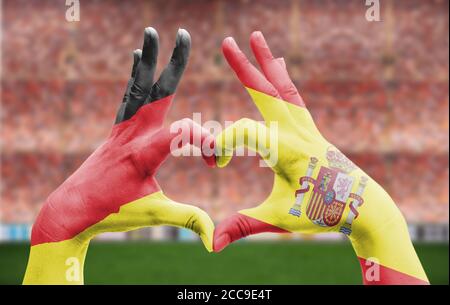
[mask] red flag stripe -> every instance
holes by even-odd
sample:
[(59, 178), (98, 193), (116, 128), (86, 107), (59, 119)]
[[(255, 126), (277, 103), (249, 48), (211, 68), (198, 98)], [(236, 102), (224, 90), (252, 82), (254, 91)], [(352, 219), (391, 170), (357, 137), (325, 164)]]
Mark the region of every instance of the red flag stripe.
[[(390, 268), (373, 262), (368, 261), (364, 258), (358, 257), (361, 266), (363, 279), (363, 283), (366, 285), (429, 285), (429, 282), (420, 279), (412, 276)], [(379, 274), (374, 276), (374, 269), (379, 270)]]
[(314, 191), (313, 194), (308, 204), (307, 210), (306, 212), (309, 217), (311, 209), (312, 207), (314, 198), (316, 194)]
[(323, 213), (325, 208), (326, 207), (324, 203), (322, 202), (320, 206), (319, 212), (318, 213), (317, 218), (322, 218)]
[(320, 194), (318, 194), (318, 196), (316, 198), (316, 202), (314, 211), (312, 219), (314, 220), (318, 219), (320, 215), (319, 212), (323, 204), (322, 202), (323, 198), (324, 197)]

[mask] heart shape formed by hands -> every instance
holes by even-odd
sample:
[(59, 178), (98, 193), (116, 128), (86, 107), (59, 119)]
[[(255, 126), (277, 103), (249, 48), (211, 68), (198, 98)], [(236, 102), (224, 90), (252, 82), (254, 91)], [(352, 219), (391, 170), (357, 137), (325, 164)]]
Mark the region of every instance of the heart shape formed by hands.
[[(155, 178), (155, 174), (170, 152), (172, 140), (179, 135), (163, 128), (164, 120), (187, 62), (191, 42), (189, 34), (184, 30), (179, 30), (171, 60), (157, 82), (153, 83), (158, 51), (158, 34), (153, 28), (146, 28), (143, 49), (134, 51), (134, 62), (130, 79), (112, 131), (107, 140), (82, 164), (80, 168), (49, 196), (39, 214), (32, 231), (30, 256), (24, 283), (83, 283), (83, 278), (70, 282), (65, 275), (66, 259), (71, 256), (79, 260), (82, 269), (89, 241), (99, 233), (131, 230), (153, 225), (171, 225), (191, 229), (199, 235), (208, 251), (220, 251), (234, 241), (252, 234), (267, 232), (300, 232), (307, 233), (340, 232), (349, 236), (363, 267), (368, 259), (375, 256), (383, 271), (383, 283), (425, 283), (427, 279), (410, 241), (405, 221), (393, 201), (383, 189), (343, 155), (321, 135), (288, 73), (283, 58), (274, 58), (261, 32), (254, 32), (250, 37), (251, 46), (262, 72), (251, 64), (231, 37), (223, 41), (223, 52), (228, 62), (246, 88), (265, 120), (265, 124), (244, 118), (229, 126), (215, 138), (205, 129), (187, 118), (181, 122), (189, 127), (189, 144), (200, 145), (204, 159), (209, 166), (223, 167), (228, 164), (235, 149), (243, 145), (257, 152), (272, 169), (275, 175), (272, 192), (266, 200), (255, 208), (240, 211), (221, 223), (214, 230), (214, 224), (206, 212), (194, 206), (175, 202), (164, 195)], [(274, 145), (268, 145), (268, 137), (275, 138)], [(214, 154), (207, 154), (205, 147), (213, 150)]]

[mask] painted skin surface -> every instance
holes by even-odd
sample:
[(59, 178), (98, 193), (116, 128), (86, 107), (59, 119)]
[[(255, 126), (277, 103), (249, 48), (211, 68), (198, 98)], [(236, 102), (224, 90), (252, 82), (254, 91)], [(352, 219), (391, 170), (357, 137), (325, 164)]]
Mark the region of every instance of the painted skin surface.
[[(170, 61), (157, 82), (153, 84), (153, 75), (155, 70), (158, 50), (158, 33), (152, 28), (145, 28), (143, 49), (134, 51), (134, 62), (131, 77), (117, 115), (115, 124), (108, 139), (59, 187), (46, 200), (33, 226), (29, 260), (23, 284), (83, 284), (84, 261), (90, 240), (99, 233), (108, 232), (127, 231), (149, 226), (168, 225), (187, 228), (198, 234), (207, 250), (212, 252), (212, 240), (214, 225), (207, 213), (195, 206), (172, 201), (163, 194), (155, 178), (159, 168), (170, 152), (170, 145), (173, 138), (177, 137), (179, 133), (171, 133), (162, 125), (173, 100), (175, 90), (187, 63), (191, 41), (188, 31), (178, 30), (176, 44)], [(190, 143), (195, 144), (194, 138), (201, 139), (200, 144), (214, 148), (214, 137), (191, 120), (185, 119), (179, 123), (188, 125), (190, 133)], [(216, 165), (213, 153), (203, 156), (207, 164), (211, 166)]]
[[(220, 251), (232, 242), (249, 235), (265, 232), (286, 233), (290, 232), (313, 233), (340, 232), (347, 234), (361, 263), (364, 284), (428, 284), (428, 280), (411, 242), (405, 220), (392, 199), (379, 184), (351, 162), (321, 135), (296, 88), (289, 76), (283, 58), (274, 58), (261, 32), (254, 32), (250, 39), (250, 45), (262, 72), (252, 65), (231, 37), (225, 39), (222, 46), (224, 55), (230, 66), (246, 89), (265, 121), (263, 124), (246, 118), (239, 120), (216, 137), (217, 167), (225, 167), (231, 159), (233, 151), (242, 144), (258, 152), (272, 169), (275, 176), (271, 194), (260, 204), (254, 208), (242, 210), (217, 226), (214, 235), (214, 251)], [(380, 270), (378, 279), (369, 275), (374, 265)], [(268, 145), (270, 137), (276, 138), (275, 145)], [(324, 203), (327, 197), (328, 205)]]

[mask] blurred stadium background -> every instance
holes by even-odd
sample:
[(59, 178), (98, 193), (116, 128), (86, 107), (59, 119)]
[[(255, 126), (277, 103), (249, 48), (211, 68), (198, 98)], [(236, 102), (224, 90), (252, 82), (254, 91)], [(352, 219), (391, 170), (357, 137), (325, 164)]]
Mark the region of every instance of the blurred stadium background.
[[(285, 57), (290, 72), (322, 133), (356, 163), (387, 189), (405, 215), (420, 256), (433, 283), (448, 283), (449, 157), (449, 9), (447, 0), (381, 0), (381, 22), (367, 22), (365, 1), (249, 0), (226, 1), (222, 0), (80, 1), (81, 18), (80, 22), (67, 22), (65, 18), (66, 5), (64, 0), (2, 0), (1, 117), (0, 283), (19, 283), (26, 264), (30, 227), (46, 197), (78, 167), (109, 133), (130, 72), (133, 50), (141, 47), (144, 26), (154, 26), (160, 34), (159, 72), (167, 64), (177, 28), (185, 28), (192, 34), (193, 46), (189, 63), (167, 122), (202, 112), (202, 121), (215, 120), (222, 122), (246, 117), (262, 119), (221, 55), (220, 44), (225, 36), (234, 36), (246, 53), (250, 54), (248, 39), (253, 30), (262, 30), (275, 55)], [(160, 227), (125, 233), (106, 234), (97, 239), (124, 241), (120, 243), (96, 243), (87, 258), (87, 282), (136, 283), (352, 283), (360, 283), (359, 267), (348, 243), (340, 235), (320, 236), (293, 235), (286, 236), (260, 235), (253, 239), (283, 239), (277, 244), (243, 242), (221, 254), (208, 257), (198, 243), (174, 243), (170, 240), (197, 240), (189, 231)], [(170, 158), (162, 167), (157, 179), (167, 195), (178, 201), (195, 204), (206, 210), (217, 223), (233, 212), (259, 203), (269, 194), (273, 178), (269, 169), (259, 167), (257, 157), (235, 158), (227, 169), (209, 170), (199, 158)], [(339, 271), (325, 271), (324, 261), (329, 263), (339, 261)], [(230, 271), (221, 277), (210, 275), (219, 266)], [(334, 241), (327, 244), (310, 242), (319, 238)], [(291, 268), (292, 259), (298, 262), (299, 273)], [(283, 275), (277, 277), (274, 270), (284, 270)], [(152, 262), (152, 254), (158, 262), (158, 268)], [(261, 275), (261, 265), (269, 269)], [(200, 275), (193, 278), (193, 269)]]

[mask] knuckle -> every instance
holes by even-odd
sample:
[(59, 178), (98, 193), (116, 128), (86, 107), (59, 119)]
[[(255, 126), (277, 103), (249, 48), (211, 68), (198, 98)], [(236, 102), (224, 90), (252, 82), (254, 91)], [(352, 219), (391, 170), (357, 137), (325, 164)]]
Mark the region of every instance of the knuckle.
[(167, 86), (165, 86), (158, 81), (158, 82), (155, 83), (152, 89), (151, 95), (154, 100), (170, 95), (169, 89), (168, 91), (166, 87)]
[(199, 215), (200, 211), (196, 210), (199, 208), (194, 208), (194, 210), (193, 212), (187, 220), (184, 226), (185, 226), (185, 228), (189, 229), (195, 232), (196, 233), (200, 233), (201, 230), (200, 219)]
[(298, 94), (297, 88), (295, 86), (291, 81), (290, 83), (285, 85), (282, 87), (282, 91), (285, 95), (292, 96)]
[(268, 95), (275, 97), (279, 96), (279, 94), (274, 88), (270, 87), (268, 91)]

